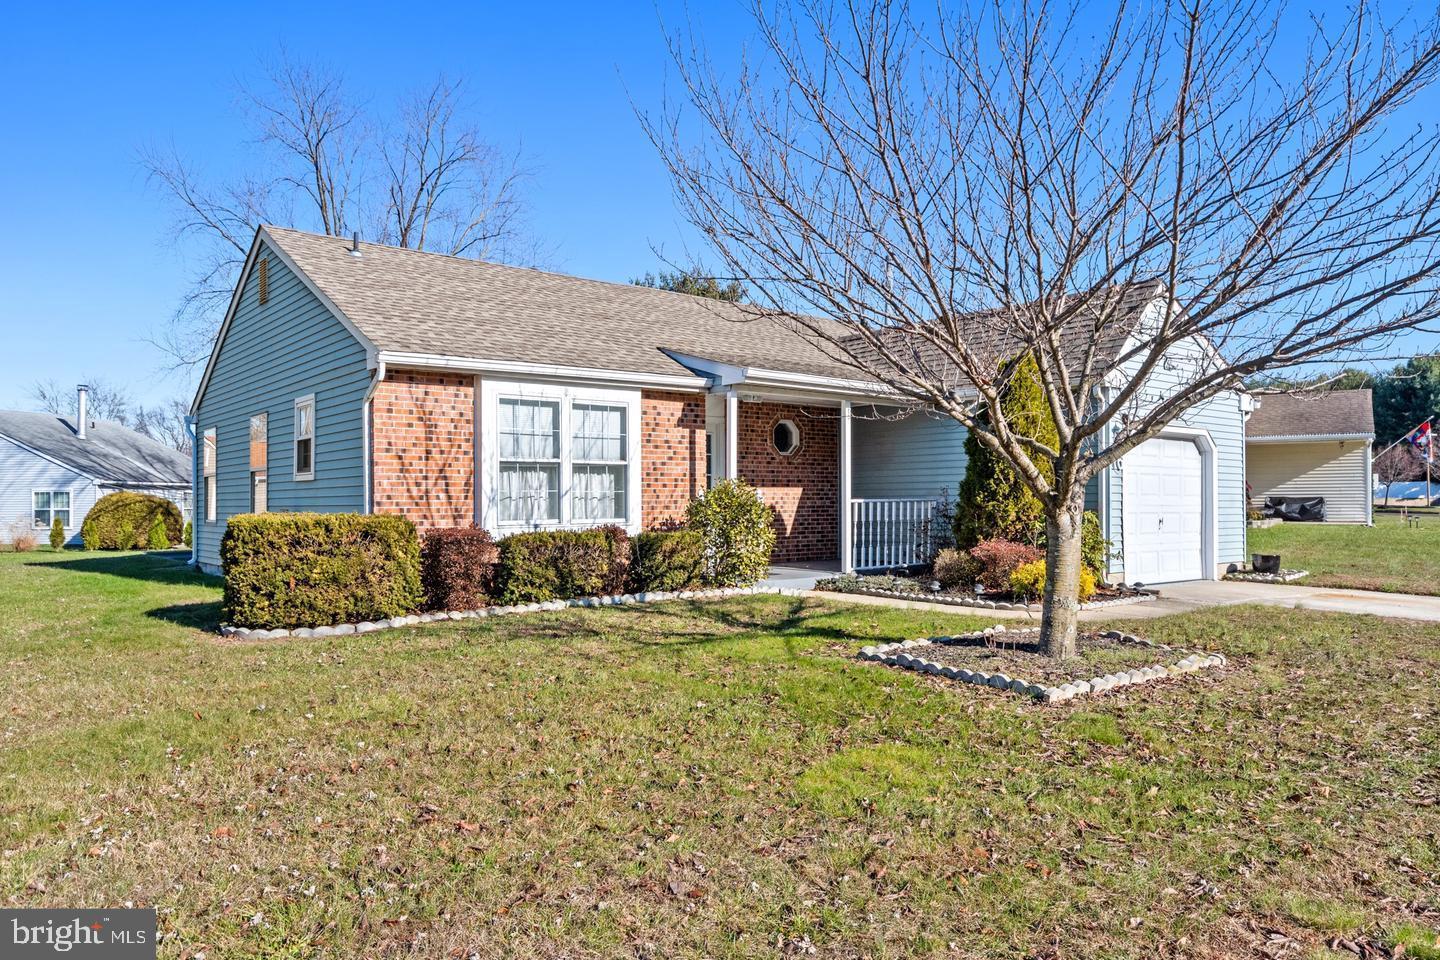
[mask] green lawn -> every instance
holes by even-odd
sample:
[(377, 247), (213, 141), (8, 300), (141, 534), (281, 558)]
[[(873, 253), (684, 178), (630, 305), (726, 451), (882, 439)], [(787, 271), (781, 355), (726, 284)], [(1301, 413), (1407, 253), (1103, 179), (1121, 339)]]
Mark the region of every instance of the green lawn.
[(1248, 530), (1248, 548), (1251, 553), (1280, 553), (1284, 567), (1309, 570), (1311, 574), (1301, 584), (1432, 595), (1440, 594), (1440, 513), (1431, 512), (1422, 516), (1417, 527), (1409, 527), (1399, 514), (1376, 511), (1373, 528), (1358, 525), (1289, 523), (1269, 528)]
[(1250, 607), (1144, 623), (1148, 636), (1221, 649), (1233, 668), (1054, 708), (853, 660), (861, 644), (959, 630), (977, 619), (777, 597), (554, 613), (316, 641), (222, 642), (201, 629), (217, 618), (218, 587), (162, 557), (40, 553), (0, 555), (0, 653), (7, 671), (0, 773), (0, 896), (8, 906), (157, 904), (168, 957), (522, 956), (527, 957), (840, 957), (1323, 957), (1337, 935), (1387, 951), (1401, 941), (1417, 956), (1440, 926), (1440, 627)]

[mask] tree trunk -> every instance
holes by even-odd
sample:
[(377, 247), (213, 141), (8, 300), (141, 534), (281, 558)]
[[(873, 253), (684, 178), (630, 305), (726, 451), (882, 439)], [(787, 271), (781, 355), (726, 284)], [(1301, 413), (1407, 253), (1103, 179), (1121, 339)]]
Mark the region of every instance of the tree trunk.
[(1062, 503), (1058, 508), (1047, 507), (1046, 528), (1046, 579), (1041, 622), (1041, 643), (1045, 652), (1052, 657), (1063, 658), (1075, 656), (1077, 652), (1079, 601), (1079, 581), (1082, 564), (1081, 539), (1083, 516), (1083, 496)]

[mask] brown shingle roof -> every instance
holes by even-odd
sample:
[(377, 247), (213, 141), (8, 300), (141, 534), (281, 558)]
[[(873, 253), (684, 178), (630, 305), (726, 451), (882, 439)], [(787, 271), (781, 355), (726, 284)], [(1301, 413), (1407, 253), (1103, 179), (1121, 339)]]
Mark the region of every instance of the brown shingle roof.
[(1246, 439), (1297, 437), (1375, 436), (1371, 389), (1356, 389), (1309, 393), (1276, 393), (1257, 396), (1259, 405), (1246, 424)]
[(686, 373), (663, 349), (741, 365), (851, 379), (868, 379), (777, 321), (751, 315), (733, 304), (627, 284), (612, 283), (374, 244), (362, 243), (360, 258), (349, 255), (349, 240), (266, 226), (272, 240), (380, 351), (524, 362), (672, 375)]

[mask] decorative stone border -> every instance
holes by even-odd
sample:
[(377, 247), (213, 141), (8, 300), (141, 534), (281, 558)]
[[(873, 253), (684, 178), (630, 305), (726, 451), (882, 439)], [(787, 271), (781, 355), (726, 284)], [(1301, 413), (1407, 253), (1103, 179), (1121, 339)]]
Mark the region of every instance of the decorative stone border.
[(1293, 582), (1309, 575), (1309, 571), (1298, 569), (1282, 569), (1278, 574), (1258, 573), (1251, 571), (1238, 571), (1226, 574), (1224, 579), (1238, 581), (1277, 584)]
[[(1118, 687), (1141, 684), (1210, 667), (1222, 667), (1228, 663), (1227, 657), (1218, 653), (1190, 652), (1181, 660), (1168, 666), (1159, 664), (1049, 687), (999, 673), (991, 674), (943, 665), (903, 651), (957, 640), (987, 640), (1003, 634), (1005, 639), (1021, 634), (1039, 634), (1038, 628), (1008, 630), (1001, 624), (983, 631), (969, 634), (918, 639), (861, 648), (858, 658), (965, 682), (1013, 692), (1050, 704), (1066, 701), (1080, 695), (1098, 694)], [(1111, 629), (1100, 635), (1128, 644), (1169, 652), (1175, 648)]]
[[(853, 590), (826, 590), (821, 592), (833, 593), (840, 596), (855, 595), (908, 600), (979, 609), (1019, 611), (1038, 614), (1042, 612), (1043, 606), (1039, 603), (1017, 603), (979, 599), (955, 594), (937, 594), (920, 591), (892, 591), (864, 588)], [(1080, 603), (1080, 610), (1098, 609), (1155, 600), (1159, 594), (1148, 590), (1138, 590), (1132, 595)]]
[(1273, 517), (1271, 518), (1264, 518), (1257, 520), (1253, 520), (1247, 519), (1247, 527), (1253, 529), (1265, 529), (1283, 524), (1285, 521), (1281, 518)]
[(798, 597), (804, 592), (796, 589), (758, 585), (750, 587), (719, 588), (694, 591), (657, 591), (618, 595), (596, 596), (457, 611), (442, 611), (408, 615), (385, 620), (291, 629), (251, 629), (225, 625), (220, 626), (220, 635), (243, 640), (273, 639), (290, 637), (304, 639), (363, 634), (413, 625), (530, 613), (557, 611), (574, 607), (597, 607), (641, 604), (676, 600), (711, 599), (745, 595), (772, 594)]

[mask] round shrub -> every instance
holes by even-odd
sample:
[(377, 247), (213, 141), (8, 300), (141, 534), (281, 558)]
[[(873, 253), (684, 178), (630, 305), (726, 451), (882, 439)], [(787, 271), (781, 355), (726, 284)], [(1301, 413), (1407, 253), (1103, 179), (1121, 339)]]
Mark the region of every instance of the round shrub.
[(687, 525), (701, 534), (705, 544), (706, 582), (719, 586), (749, 586), (764, 578), (768, 571), (769, 560), (776, 538), (771, 508), (763, 502), (755, 489), (738, 480), (723, 480), (691, 503), (687, 510)]
[(157, 517), (163, 523), (166, 544), (178, 542), (182, 535), (184, 523), (180, 510), (174, 503), (161, 497), (126, 491), (121, 491), (101, 497), (88, 512), (82, 525), (82, 539), (86, 525), (92, 527), (93, 537), (85, 539), (87, 549), (120, 550), (143, 548), (147, 546), (149, 532)]
[[(1023, 564), (1015, 569), (1010, 576), (1010, 589), (1014, 594), (1028, 598), (1043, 596), (1047, 570), (1046, 562), (1042, 559)], [(1080, 571), (1078, 596), (1081, 602), (1088, 600), (1095, 594), (1097, 588), (1096, 577), (1088, 567), (1082, 564)]]
[(996, 539), (982, 541), (968, 552), (975, 565), (975, 577), (987, 591), (999, 592), (1011, 589), (1011, 574), (1022, 565), (1043, 559), (1044, 553), (1031, 545)]
[(632, 540), (632, 559), (630, 569), (631, 589), (635, 592), (688, 590), (703, 585), (705, 569), (705, 546), (703, 536), (696, 530), (651, 531), (639, 534)]
[(538, 602), (615, 593), (623, 589), (629, 562), (629, 542), (622, 529), (609, 527), (583, 530), (540, 531), (517, 533), (500, 540), (500, 566), (498, 590), (501, 602), (507, 604)]
[(943, 590), (952, 591), (968, 589), (975, 581), (978, 568), (976, 562), (967, 554), (951, 548), (939, 550), (933, 562), (933, 578), (940, 583)]

